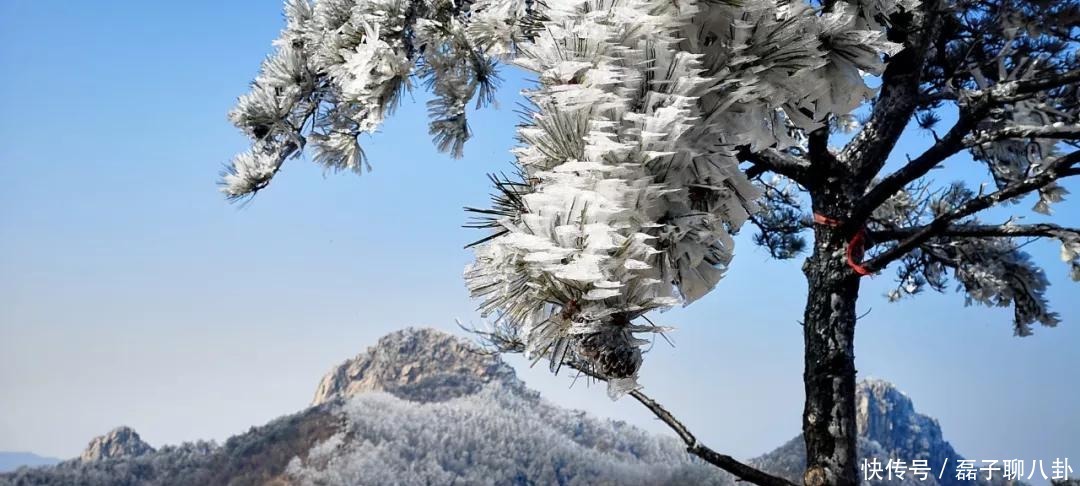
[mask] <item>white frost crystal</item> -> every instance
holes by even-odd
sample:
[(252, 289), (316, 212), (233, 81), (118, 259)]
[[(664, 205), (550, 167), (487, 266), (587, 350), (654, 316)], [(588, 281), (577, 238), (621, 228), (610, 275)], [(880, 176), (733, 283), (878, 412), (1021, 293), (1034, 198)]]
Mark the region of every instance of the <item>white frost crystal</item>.
[[(740, 144), (762, 147), (792, 145), (789, 128), (813, 129), (820, 125), (799, 111), (808, 106), (812, 112), (849, 111), (870, 96), (859, 70), (881, 72), (880, 52), (896, 50), (877, 30), (852, 30), (857, 18), (852, 13), (817, 17), (809, 7), (783, 7), (771, 2), (748, 2), (737, 7), (714, 2), (556, 0), (547, 2), (546, 19), (531, 41), (521, 44), (512, 62), (538, 74), (540, 86), (526, 93), (536, 110), (518, 133), (523, 145), (514, 151), (522, 177), (518, 184), (503, 184), (496, 205), (506, 210), (490, 224), (497, 235), (476, 247), (476, 261), (465, 273), (472, 294), (482, 300), (481, 310), (517, 330), (532, 357), (549, 357), (554, 368), (565, 362), (608, 379), (613, 397), (634, 389), (642, 357), (637, 333), (663, 331), (651, 325), (634, 324), (645, 313), (698, 299), (716, 286), (732, 256), (732, 235), (748, 218), (758, 194), (739, 168), (732, 146)], [(822, 52), (818, 36), (835, 37), (836, 52)]]
[(223, 192), (232, 197), (247, 196), (265, 187), (286, 160), (310, 145), (316, 161), (331, 169), (361, 171), (367, 164), (357, 136), (375, 131), (415, 76), (433, 91), (431, 133), (439, 148), (459, 156), (469, 135), (466, 105), (491, 101), (497, 61), (509, 62), (536, 74), (538, 85), (524, 93), (533, 108), (517, 134), (521, 143), (514, 151), (520, 179), (493, 179), (499, 191), (494, 209), (482, 211), (491, 234), (475, 246), (476, 260), (466, 271), (467, 284), (486, 315), (493, 316), (520, 335), (530, 356), (550, 359), (553, 370), (566, 363), (608, 380), (614, 397), (633, 389), (642, 358), (640, 333), (663, 331), (644, 318), (645, 313), (695, 301), (716, 287), (733, 255), (733, 234), (757, 208), (759, 193), (740, 169), (735, 149), (804, 148), (805, 132), (827, 124), (826, 114), (846, 115), (872, 95), (862, 76), (883, 71), (882, 55), (898, 48), (884, 39), (878, 15), (910, 7), (887, 0), (837, 5), (826, 15), (801, 2), (750, 0), (737, 2), (678, 0), (477, 0), (290, 0), (286, 5), (287, 24), (249, 93), (241, 97), (230, 119), (254, 140), (250, 151), (236, 157), (223, 178)]

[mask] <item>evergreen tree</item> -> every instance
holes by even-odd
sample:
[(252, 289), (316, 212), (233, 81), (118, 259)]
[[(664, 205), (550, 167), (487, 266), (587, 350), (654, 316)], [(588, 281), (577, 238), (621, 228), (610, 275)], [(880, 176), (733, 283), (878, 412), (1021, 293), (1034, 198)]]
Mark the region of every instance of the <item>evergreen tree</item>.
[[(524, 94), (532, 108), (519, 129), (515, 176), (491, 178), (497, 191), (491, 208), (475, 209), (472, 225), (488, 232), (472, 246), (477, 258), (465, 275), (469, 289), (497, 326), (484, 336), (503, 351), (517, 351), (606, 380), (613, 398), (629, 393), (673, 427), (694, 454), (756, 484), (790, 484), (702, 446), (673, 416), (641, 392), (637, 380), (644, 334), (664, 331), (647, 319), (648, 312), (694, 302), (718, 283), (733, 255), (732, 235), (748, 222), (758, 229), (754, 240), (782, 260), (809, 252), (804, 268), (809, 290), (804, 322), (806, 485), (856, 484), (854, 338), (861, 277), (895, 266), (900, 284), (889, 296), (895, 300), (927, 288), (944, 291), (954, 279), (969, 302), (1014, 308), (1014, 333), (1028, 336), (1034, 323), (1051, 327), (1059, 321), (1043, 297), (1049, 280), (1021, 248), (1029, 238), (1057, 239), (1074, 280), (1080, 280), (1080, 230), (1051, 223), (1023, 224), (1019, 202), (1030, 194), (1038, 198), (1032, 210), (1045, 215), (1067, 192), (1059, 181), (1080, 174), (1080, 65), (1076, 53), (1080, 8), (1076, 0), (865, 0), (816, 2), (757, 0), (289, 0), (278, 46), (229, 117), (252, 139), (252, 148), (234, 159), (223, 176), (223, 192), (235, 199), (263, 190), (286, 161), (310, 147), (314, 160), (330, 169), (360, 171), (368, 164), (356, 137), (374, 131), (407, 90), (421, 82), (432, 92), (430, 133), (439, 148), (459, 157), (470, 134), (465, 106), (490, 102), (502, 63), (535, 73), (539, 83)], [(938, 185), (927, 176), (935, 167), (960, 163), (965, 152), (982, 168), (987, 182), (973, 189), (961, 183)], [(923, 129), (934, 141), (924, 153), (888, 165), (901, 133)], [(1002, 220), (984, 216), (991, 208), (1015, 214)], [(944, 118), (956, 119), (948, 129), (937, 128)]]

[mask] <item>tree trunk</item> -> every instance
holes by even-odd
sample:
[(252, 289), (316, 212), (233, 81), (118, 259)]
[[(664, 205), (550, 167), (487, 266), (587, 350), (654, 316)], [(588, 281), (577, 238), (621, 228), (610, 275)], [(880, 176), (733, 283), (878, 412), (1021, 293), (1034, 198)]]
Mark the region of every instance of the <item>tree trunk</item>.
[[(856, 320), (855, 307), (859, 289), (859, 276), (848, 267), (844, 253), (848, 239), (841, 228), (820, 224), (815, 227), (815, 244), (813, 253), (803, 266), (809, 286), (804, 319), (805, 359), (804, 372), (805, 402), (803, 417), (803, 431), (807, 455), (807, 466), (803, 479), (806, 486), (843, 485), (856, 485), (859, 481), (856, 467), (855, 370), (853, 340)], [(819, 212), (827, 208), (834, 212), (847, 204), (832, 198), (823, 208), (814, 207)]]

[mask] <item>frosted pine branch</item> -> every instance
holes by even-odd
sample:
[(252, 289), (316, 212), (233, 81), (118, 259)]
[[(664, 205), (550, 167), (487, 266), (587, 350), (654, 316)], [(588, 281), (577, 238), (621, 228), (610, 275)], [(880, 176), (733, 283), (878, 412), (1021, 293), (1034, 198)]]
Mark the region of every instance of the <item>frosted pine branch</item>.
[(1022, 181), (1011, 184), (1000, 190), (971, 199), (958, 206), (936, 217), (932, 222), (917, 230), (893, 247), (863, 265), (871, 271), (879, 270), (889, 263), (901, 257), (907, 252), (948, 228), (951, 223), (1010, 199), (1036, 191), (1058, 180), (1064, 172), (1080, 162), (1080, 152), (1074, 152), (1057, 158), (1050, 162), (1043, 171)]

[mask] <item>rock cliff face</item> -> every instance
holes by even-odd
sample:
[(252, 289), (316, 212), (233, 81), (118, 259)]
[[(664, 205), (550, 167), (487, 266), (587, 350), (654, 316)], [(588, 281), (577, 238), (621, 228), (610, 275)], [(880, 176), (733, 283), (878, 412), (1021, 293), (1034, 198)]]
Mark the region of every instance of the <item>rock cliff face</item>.
[(496, 382), (509, 386), (523, 388), (512, 368), (496, 356), (486, 352), (474, 344), (448, 334), (430, 329), (407, 328), (382, 337), (375, 346), (336, 367), (322, 378), (311, 405), (318, 405), (340, 397), (349, 397), (363, 392), (384, 391), (407, 400), (425, 402), (438, 402), (474, 393), (487, 383)]
[(908, 461), (925, 459), (930, 464), (941, 464), (947, 457), (951, 462), (960, 456), (944, 438), (938, 420), (915, 412), (911, 399), (898, 390), (890, 383), (880, 380), (870, 380), (859, 383), (856, 417), (857, 426), (861, 436), (876, 443), (886, 453)]
[(135, 457), (154, 451), (154, 448), (145, 443), (135, 431), (129, 427), (122, 426), (114, 429), (104, 435), (94, 438), (80, 456), (81, 462), (90, 462), (116, 458)]

